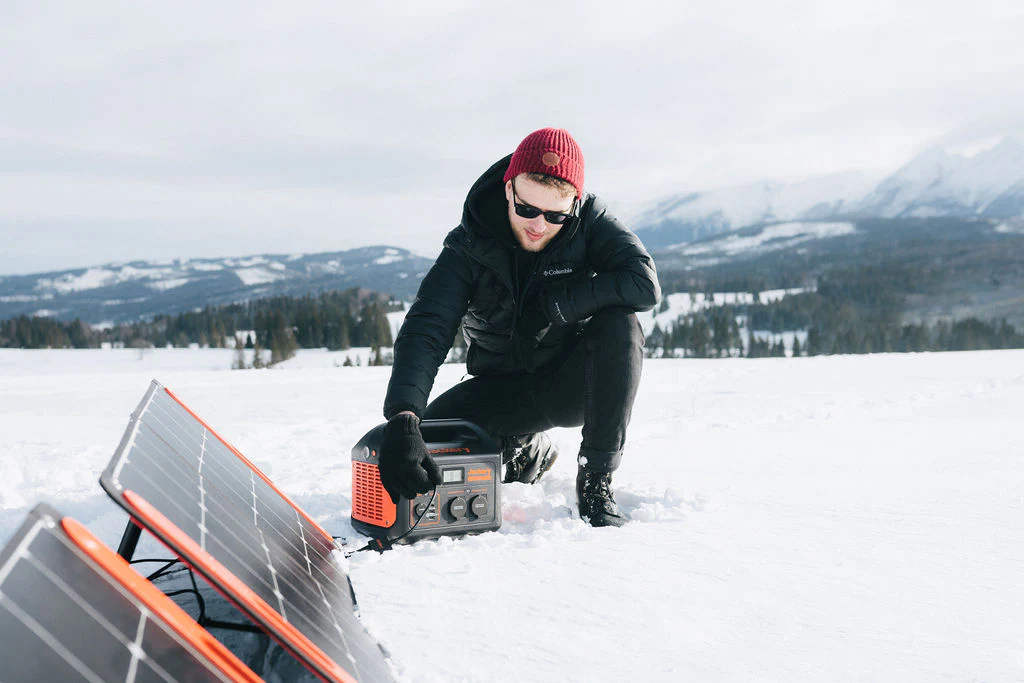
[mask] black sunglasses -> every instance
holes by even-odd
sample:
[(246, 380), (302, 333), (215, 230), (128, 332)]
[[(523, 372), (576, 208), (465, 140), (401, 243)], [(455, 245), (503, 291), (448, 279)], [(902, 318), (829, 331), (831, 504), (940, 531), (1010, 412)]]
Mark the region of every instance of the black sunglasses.
[(572, 205), (567, 213), (551, 211), (544, 211), (531, 205), (519, 202), (516, 192), (514, 179), (511, 181), (514, 207), (516, 215), (528, 219), (532, 219), (542, 214), (546, 222), (556, 225), (562, 225), (572, 216), (575, 209), (578, 197), (574, 197)]

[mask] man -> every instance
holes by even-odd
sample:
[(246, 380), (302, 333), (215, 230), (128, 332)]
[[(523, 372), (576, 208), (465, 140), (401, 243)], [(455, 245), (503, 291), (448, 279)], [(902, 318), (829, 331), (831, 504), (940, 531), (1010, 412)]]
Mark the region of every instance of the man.
[[(504, 482), (535, 483), (552, 465), (558, 453), (544, 432), (551, 427), (583, 426), (576, 488), (580, 516), (594, 526), (620, 526), (626, 522), (611, 491), (611, 475), (619, 465), (641, 370), (643, 335), (634, 312), (652, 309), (661, 295), (653, 261), (637, 237), (610, 215), (601, 199), (583, 192), (584, 162), (579, 146), (566, 130), (546, 128), (527, 135), (513, 154), (498, 161), (475, 182), (465, 201), (462, 222), (447, 236), (440, 256), (425, 277), (395, 342), (395, 360), (384, 406), (387, 425), (379, 457), (380, 480), (393, 499), (429, 492), (440, 480), (438, 468), (426, 450), (419, 428), (419, 419), (462, 418), (474, 422), (503, 441)], [(467, 370), (472, 376), (426, 405), (438, 368), (448, 354), (461, 321), (468, 345)]]

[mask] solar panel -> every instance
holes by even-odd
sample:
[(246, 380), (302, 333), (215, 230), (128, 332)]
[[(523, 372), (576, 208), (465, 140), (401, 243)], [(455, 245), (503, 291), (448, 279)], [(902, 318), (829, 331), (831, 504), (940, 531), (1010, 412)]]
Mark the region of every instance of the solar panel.
[(211, 429), (166, 388), (154, 381), (133, 415), (123, 438), (100, 481), (105, 491), (138, 522), (167, 545), (232, 602), (316, 674), (328, 681), (393, 681), (382, 651), (357, 619), (354, 595), (347, 576), (331, 553), (336, 549), (332, 538), (232, 446)]
[(90, 681), (98, 683), (114, 681), (260, 681), (257, 676), (190, 617), (79, 524), (44, 504), (33, 509), (20, 529), (0, 553), (0, 681)]

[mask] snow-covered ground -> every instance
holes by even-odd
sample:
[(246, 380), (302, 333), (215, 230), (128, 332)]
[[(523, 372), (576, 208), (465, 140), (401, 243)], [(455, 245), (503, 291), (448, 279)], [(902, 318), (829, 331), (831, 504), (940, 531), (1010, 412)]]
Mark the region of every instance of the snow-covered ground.
[[(501, 531), (474, 537), (421, 543), (384, 554), (361, 553), (348, 561), (364, 621), (391, 653), (400, 676), (409, 681), (1024, 681), (1024, 500), (1024, 351), (989, 352), (784, 359), (647, 360), (623, 466), (615, 476), (619, 502), (634, 521), (622, 529), (591, 529), (572, 513), (576, 429), (553, 432), (564, 454), (540, 486), (506, 485)], [(84, 522), (107, 543), (116, 547), (125, 519), (95, 483), (152, 377), (160, 380), (266, 471), (276, 483), (331, 532), (351, 538), (349, 448), (380, 416), (389, 367), (335, 368), (337, 354), (309, 351), (273, 370), (230, 371), (231, 350), (0, 351), (0, 543), (6, 542), (31, 506), (42, 499)], [(442, 391), (463, 377), (463, 366), (443, 366), (435, 388)]]
[[(729, 305), (734, 306), (755, 304), (754, 294), (749, 292), (715, 292), (710, 298), (704, 294), (695, 292), (692, 297), (689, 293), (673, 293), (665, 295), (666, 309), (662, 310), (660, 305), (651, 310), (637, 314), (645, 335), (649, 337), (656, 324), (664, 331), (675, 327), (679, 317), (712, 307)], [(780, 301), (786, 296), (806, 292), (805, 288), (766, 290), (758, 293), (757, 302), (764, 304)]]

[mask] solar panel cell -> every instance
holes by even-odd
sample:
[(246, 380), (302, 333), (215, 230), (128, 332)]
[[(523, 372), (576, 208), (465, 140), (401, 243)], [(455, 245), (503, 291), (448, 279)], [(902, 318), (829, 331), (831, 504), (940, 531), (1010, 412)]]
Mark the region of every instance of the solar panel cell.
[(154, 381), (136, 411), (118, 450), (100, 480), (105, 490), (135, 518), (179, 554), (236, 605), (321, 676), (329, 680), (392, 681), (383, 653), (356, 618), (351, 585), (332, 554), (335, 550), (331, 537), (283, 494), (236, 449), (214, 432), (176, 397)]
[(80, 525), (41, 504), (30, 515), (0, 556), (0, 681), (181, 681), (258, 681), (256, 676), (175, 605)]
[(41, 674), (45, 674), (49, 680), (70, 682), (77, 681), (100, 680), (87, 677), (71, 663), (72, 657), (64, 655), (54, 647), (53, 642), (45, 633), (40, 633), (28, 628), (21, 612), (16, 615), (10, 610), (16, 607), (5, 596), (0, 596), (0, 632), (3, 636), (2, 653), (0, 657), (0, 681), (36, 681)]
[[(133, 656), (124, 646), (124, 634), (134, 634), (139, 622), (138, 608), (134, 608), (131, 623), (119, 629), (106, 619), (110, 611), (124, 612), (133, 607), (127, 598), (111, 587), (96, 587), (94, 577), (82, 577), (90, 580), (64, 582), (68, 575), (59, 576), (55, 573), (60, 565), (47, 566), (34, 555), (46, 546), (61, 543), (52, 535), (41, 535), (32, 546), (32, 554), (14, 567), (4, 584), (4, 591), (18, 596), (18, 606), (31, 621), (34, 629), (41, 629), (74, 652), (85, 668), (97, 674), (104, 680), (124, 680)], [(61, 604), (61, 609), (51, 609), (54, 603)]]

